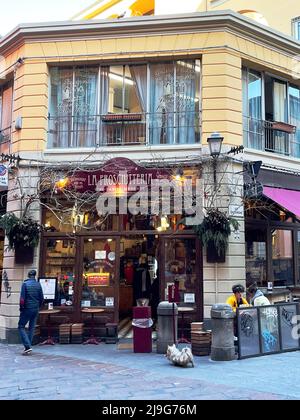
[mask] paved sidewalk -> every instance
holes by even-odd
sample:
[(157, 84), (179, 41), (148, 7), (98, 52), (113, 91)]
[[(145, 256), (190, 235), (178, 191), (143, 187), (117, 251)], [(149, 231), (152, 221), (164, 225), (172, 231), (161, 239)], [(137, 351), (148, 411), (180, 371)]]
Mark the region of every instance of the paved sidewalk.
[(153, 354), (134, 354), (129, 350), (117, 350), (115, 345), (84, 346), (77, 345), (34, 347), (33, 356), (21, 356), (21, 346), (6, 346), (0, 343), (0, 400), (10, 399), (33, 400), (43, 399), (52, 400), (66, 399), (79, 400), (186, 400), (271, 399), (300, 399), (300, 352), (290, 353), (253, 359), (223, 363), (212, 362), (207, 358), (196, 358), (196, 368), (179, 368), (172, 365), (161, 355)]

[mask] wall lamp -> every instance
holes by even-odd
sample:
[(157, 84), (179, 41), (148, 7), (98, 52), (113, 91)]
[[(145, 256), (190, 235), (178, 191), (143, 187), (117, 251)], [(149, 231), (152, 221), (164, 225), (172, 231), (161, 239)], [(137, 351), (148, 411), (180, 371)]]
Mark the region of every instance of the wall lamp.
[(214, 132), (207, 140), (209, 146), (210, 154), (213, 159), (213, 167), (214, 187), (215, 192), (217, 189), (217, 160), (221, 153), (222, 145), (224, 138), (218, 132)]

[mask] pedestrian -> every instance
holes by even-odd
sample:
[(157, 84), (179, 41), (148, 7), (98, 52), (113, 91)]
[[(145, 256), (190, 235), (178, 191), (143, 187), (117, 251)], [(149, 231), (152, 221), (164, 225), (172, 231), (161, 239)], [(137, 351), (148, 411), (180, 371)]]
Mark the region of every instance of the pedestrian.
[(236, 312), (236, 309), (242, 305), (249, 306), (249, 304), (245, 298), (243, 296), (244, 291), (245, 293), (245, 289), (243, 285), (239, 284), (235, 285), (232, 288), (233, 295), (228, 298), (226, 302), (228, 304), (232, 307), (233, 311)]
[(270, 301), (268, 299), (258, 287), (256, 282), (252, 284), (247, 289), (250, 296), (250, 302), (252, 306), (266, 306), (271, 305)]
[[(20, 335), (24, 348), (23, 355), (27, 355), (31, 354), (32, 350), (32, 341), (35, 327), (39, 311), (43, 304), (44, 298), (42, 288), (40, 284), (36, 280), (36, 271), (31, 269), (28, 273), (28, 278), (23, 282), (21, 291), (20, 300), (20, 316), (18, 326), (19, 331)], [(25, 327), (29, 321), (29, 331), (27, 335), (25, 328)]]

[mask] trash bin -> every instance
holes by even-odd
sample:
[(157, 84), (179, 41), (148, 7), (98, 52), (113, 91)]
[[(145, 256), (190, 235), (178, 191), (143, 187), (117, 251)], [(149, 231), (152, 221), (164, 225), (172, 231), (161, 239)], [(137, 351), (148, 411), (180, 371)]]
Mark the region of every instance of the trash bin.
[(214, 361), (231, 361), (236, 359), (235, 353), (234, 340), (234, 324), (235, 314), (232, 309), (230, 305), (224, 304), (218, 304), (213, 306), (211, 310), (212, 326), (212, 335), (211, 358)]
[[(174, 312), (175, 320), (173, 321), (173, 304), (166, 301), (160, 303), (157, 310), (158, 318), (158, 326), (157, 330), (158, 334), (157, 341), (157, 354), (166, 354), (168, 346), (172, 345), (177, 343), (177, 330), (178, 308), (174, 302)], [(174, 322), (175, 321), (175, 341), (174, 338)]]
[(147, 306), (139, 306), (133, 308), (133, 319), (132, 323), (133, 327), (133, 337), (134, 353), (152, 353), (152, 330), (153, 322), (151, 318), (151, 307)]

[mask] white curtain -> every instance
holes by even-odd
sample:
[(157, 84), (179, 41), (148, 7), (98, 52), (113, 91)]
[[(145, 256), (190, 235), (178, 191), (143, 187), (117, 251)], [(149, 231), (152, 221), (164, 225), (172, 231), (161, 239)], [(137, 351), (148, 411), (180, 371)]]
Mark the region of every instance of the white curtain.
[(289, 91), (290, 114), (290, 123), (295, 126), (297, 127), (297, 129), (296, 134), (292, 137), (291, 148), (291, 153), (293, 157), (295, 157), (299, 158), (300, 156), (300, 89), (297, 87), (290, 86)]
[(149, 118), (150, 138), (150, 144), (174, 144), (174, 112), (175, 108), (174, 85), (174, 63), (162, 63), (160, 64), (152, 64), (150, 67), (150, 114)]
[(134, 66), (130, 66), (130, 70), (131, 76), (135, 83), (136, 90), (137, 96), (139, 100), (140, 106), (144, 114), (145, 113), (147, 112), (147, 66), (145, 65), (132, 65)]
[[(99, 110), (100, 116), (106, 115), (108, 113), (109, 107), (109, 78), (110, 68), (108, 67), (101, 67), (100, 72), (100, 82), (99, 80), (100, 88), (100, 108)], [(107, 142), (108, 132), (107, 134), (108, 129), (104, 122), (103, 122), (100, 117), (100, 145), (106, 145), (108, 141)]]

